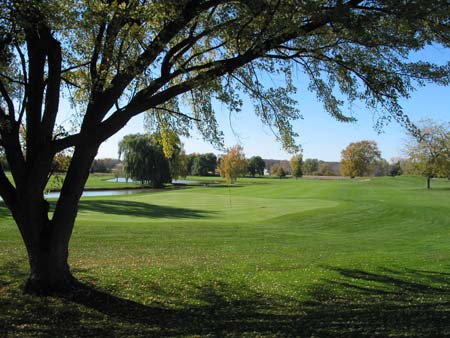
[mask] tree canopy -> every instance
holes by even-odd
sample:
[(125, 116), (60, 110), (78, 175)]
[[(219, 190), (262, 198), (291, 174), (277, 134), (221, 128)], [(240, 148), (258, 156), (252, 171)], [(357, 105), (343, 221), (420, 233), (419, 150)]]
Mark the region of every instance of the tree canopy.
[(352, 178), (359, 176), (366, 176), (373, 173), (376, 165), (381, 159), (381, 154), (375, 141), (365, 141), (350, 143), (341, 153), (342, 158), (341, 163), (341, 171), (342, 175), (351, 177)]
[(250, 175), (254, 178), (256, 174), (263, 176), (264, 175), (265, 163), (263, 159), (259, 156), (252, 156), (248, 161), (248, 167), (247, 169)]
[(302, 154), (298, 154), (291, 157), (290, 162), (290, 164), (292, 176), (296, 178), (304, 176), (303, 175), (303, 158)]
[[(200, 0), (111, 1), (65, 0), (3, 0), (0, 9), (0, 149), (5, 155), (12, 173), (14, 185), (0, 167), (0, 194), (11, 211), (26, 245), (31, 267), (27, 290), (51, 290), (72, 285), (73, 278), (67, 263), (68, 245), (77, 213), (78, 203), (92, 163), (101, 143), (124, 127), (133, 116), (148, 111), (147, 124), (168, 140), (172, 134), (189, 135), (195, 126), (212, 143), (222, 147), (223, 141), (214, 110), (214, 101), (222, 102), (231, 111), (239, 111), (243, 102), (239, 95), (244, 94), (253, 100), (255, 114), (272, 129), (286, 149), (298, 150), (291, 122), (301, 116), (292, 94), (296, 91), (294, 72), (301, 71), (309, 77), (308, 89), (314, 92), (330, 114), (339, 121), (354, 121), (352, 114), (346, 114), (346, 106), (336, 93), (340, 91), (349, 103), (359, 99), (379, 113), (378, 126), (393, 118), (408, 126), (409, 122), (398, 103), (415, 87), (430, 82), (449, 84), (449, 64), (437, 65), (426, 60), (410, 61), (409, 54), (436, 43), (446, 48), (450, 46), (449, 0), (348, 0), (328, 1), (267, 0), (255, 1)], [(73, 153), (61, 190), (61, 194), (51, 214), (43, 195), (56, 154), (71, 147)], [(67, 118), (65, 111), (60, 111), (61, 96), (72, 102), (73, 110), (73, 127), (64, 131), (57, 123)], [(270, 87), (260, 76), (264, 73), (285, 78), (285, 86)]]
[(239, 145), (234, 145), (236, 146), (231, 147), (225, 155), (220, 158), (219, 167), (220, 175), (225, 178), (228, 183), (231, 184), (235, 183), (238, 178), (244, 176), (247, 170), (247, 161), (243, 152), (243, 148)]
[(319, 169), (319, 160), (317, 159), (313, 159), (309, 158), (305, 160), (303, 164), (304, 173), (308, 175), (313, 175), (318, 173)]
[(192, 159), (191, 168), (191, 174), (195, 176), (207, 176), (215, 173), (217, 165), (217, 159), (216, 155), (212, 153), (198, 154), (191, 154)]
[(151, 184), (153, 188), (162, 188), (164, 183), (171, 183), (171, 177), (169, 161), (165, 156), (163, 150), (163, 146), (155, 141), (155, 137), (152, 138), (150, 135), (136, 134), (125, 136), (119, 144), (119, 157), (123, 160), (125, 176), (142, 183)]
[(286, 171), (281, 163), (276, 163), (274, 164), (273, 164), (270, 170), (271, 171), (271, 175), (279, 177), (281, 179), (287, 175), (287, 171)]

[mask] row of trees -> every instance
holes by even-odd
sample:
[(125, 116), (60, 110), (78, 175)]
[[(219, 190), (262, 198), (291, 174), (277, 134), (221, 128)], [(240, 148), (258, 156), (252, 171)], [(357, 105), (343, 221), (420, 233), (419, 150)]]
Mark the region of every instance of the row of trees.
[[(136, 135), (127, 135), (119, 144), (119, 155), (123, 155), (123, 165), (119, 160), (111, 159), (103, 159), (94, 161), (90, 171), (111, 172), (117, 177), (122, 176), (136, 180), (142, 183), (151, 183), (152, 187), (159, 188), (176, 177), (216, 175), (217, 171), (230, 182), (234, 182), (238, 177), (248, 175), (254, 177), (258, 175), (262, 176), (266, 167), (266, 162), (258, 155), (246, 160), (242, 147), (238, 145), (229, 149), (228, 153), (218, 159), (213, 153), (199, 154), (200, 153), (185, 154), (178, 137), (174, 134), (170, 154), (165, 154), (162, 139), (159, 134), (149, 135)], [(375, 141), (363, 141), (350, 143), (341, 153), (340, 171), (342, 175), (351, 177), (364, 176), (397, 176), (403, 173), (413, 175), (422, 175), (427, 177), (427, 188), (430, 188), (430, 181), (432, 177), (450, 177), (450, 133), (447, 125), (440, 125), (432, 121), (428, 120), (421, 122), (416, 136), (410, 138), (406, 144), (407, 159), (393, 160), (391, 164), (381, 157), (381, 153)], [(270, 174), (282, 178), (289, 174), (296, 178), (300, 177), (304, 174), (313, 175), (335, 175), (328, 163), (314, 159), (307, 159), (303, 161), (302, 155), (298, 154), (292, 157), (289, 162), (285, 161), (274, 162), (270, 168)], [(54, 171), (65, 171), (70, 161), (70, 156), (62, 155), (55, 158)]]
[(108, 158), (103, 158), (101, 159), (95, 159), (92, 164), (90, 169), (91, 173), (109, 173), (120, 163), (120, 159)]
[[(226, 154), (218, 158), (212, 153), (201, 154), (197, 153), (185, 154), (177, 137), (169, 155), (164, 153), (164, 148), (159, 135), (127, 135), (119, 144), (119, 151), (123, 158), (123, 163), (118, 163), (112, 171), (115, 177), (123, 176), (127, 178), (131, 178), (142, 183), (149, 183), (154, 187), (160, 188), (165, 183), (169, 183), (173, 178), (184, 177), (189, 175), (198, 176), (214, 175), (218, 173), (224, 177), (231, 183), (235, 182), (237, 178), (248, 175), (252, 177), (263, 176), (266, 168), (266, 161), (259, 156), (254, 156), (246, 160), (242, 146), (237, 145), (229, 149)], [(401, 174), (402, 170), (400, 163), (389, 164), (386, 160), (382, 159), (376, 143), (372, 141), (361, 141), (352, 143), (342, 151), (341, 171), (342, 175), (351, 177), (372, 175), (379, 176), (391, 175), (395, 176)], [(313, 159), (306, 159), (304, 162), (301, 154), (296, 154), (288, 161), (274, 161), (269, 169), (270, 174), (281, 178), (290, 175), (296, 178), (301, 177), (305, 174), (327, 176), (336, 175), (335, 169), (330, 168), (329, 163)]]
[[(238, 177), (264, 175), (265, 162), (259, 155), (246, 159), (242, 147), (237, 145), (229, 149), (226, 154), (217, 159), (216, 155), (210, 153), (202, 154), (194, 153), (185, 155), (178, 137), (173, 137), (173, 143), (170, 147), (170, 153), (165, 151), (161, 136), (157, 134), (150, 135), (134, 134), (125, 136), (119, 144), (119, 156), (123, 162), (118, 164), (111, 170), (116, 178), (124, 175), (126, 179), (130, 178), (143, 184), (149, 184), (156, 188), (161, 188), (166, 183), (170, 183), (173, 178), (184, 177), (188, 175), (201, 176), (215, 175), (217, 170), (230, 183), (234, 183)], [(300, 154), (291, 159), (292, 172), (298, 177), (302, 175), (302, 158)], [(275, 169), (275, 165), (272, 169), (274, 174), (281, 177), (286, 175), (281, 166)]]
[(405, 160), (392, 159), (390, 164), (388, 161), (381, 157), (381, 153), (376, 142), (365, 140), (362, 141), (350, 143), (341, 153), (340, 171), (343, 176), (348, 176), (352, 178), (366, 176), (398, 176), (404, 173), (403, 167), (401, 164)]
[[(242, 177), (249, 173), (253, 178), (257, 174), (261, 176), (265, 174), (264, 173), (266, 163), (261, 157), (257, 156), (251, 157), (250, 159), (246, 159), (244, 154), (243, 149), (240, 145), (236, 145), (228, 150), (226, 154), (219, 159), (219, 169), (220, 175), (226, 179), (228, 183), (234, 183), (238, 177)], [(281, 178), (286, 176), (288, 172), (292, 174), (293, 177), (297, 178), (303, 176), (303, 159), (301, 153), (292, 157), (289, 162), (290, 168), (286, 169), (281, 162), (273, 164), (270, 169), (271, 174)]]
[(342, 175), (351, 177), (372, 175), (381, 176), (387, 175), (396, 176), (403, 174), (424, 176), (426, 179), (426, 187), (430, 190), (431, 180), (434, 177), (439, 177), (450, 178), (450, 123), (441, 124), (431, 120), (424, 120), (418, 122), (415, 130), (411, 133), (404, 146), (404, 152), (407, 158), (400, 158), (392, 160), (391, 164), (382, 158), (376, 142), (366, 140), (349, 144), (341, 153), (341, 171)]

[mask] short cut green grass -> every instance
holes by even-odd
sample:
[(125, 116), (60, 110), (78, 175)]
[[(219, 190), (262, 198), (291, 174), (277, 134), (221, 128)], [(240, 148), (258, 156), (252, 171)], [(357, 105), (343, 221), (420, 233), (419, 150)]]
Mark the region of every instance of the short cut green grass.
[[(125, 196), (82, 198), (70, 249), (70, 264), (77, 278), (96, 289), (88, 296), (64, 299), (54, 297), (40, 298), (21, 294), (20, 286), (26, 278), (27, 268), (26, 254), (18, 231), (5, 207), (0, 204), (0, 336), (13, 337), (358, 337), (450, 337), (450, 180), (434, 180), (431, 191), (425, 191), (423, 179), (410, 177), (346, 180), (242, 179), (236, 185), (198, 186)], [(103, 178), (91, 178), (92, 185), (102, 186)]]

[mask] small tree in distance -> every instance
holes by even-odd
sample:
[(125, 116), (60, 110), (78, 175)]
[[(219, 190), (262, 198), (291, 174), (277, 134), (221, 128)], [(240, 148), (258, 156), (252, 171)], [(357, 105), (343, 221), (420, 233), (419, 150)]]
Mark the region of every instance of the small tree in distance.
[(311, 159), (309, 158), (305, 160), (303, 164), (303, 168), (304, 174), (310, 175), (314, 175), (318, 173), (319, 169), (319, 160), (317, 159)]
[(249, 174), (253, 177), (257, 174), (261, 176), (263, 176), (264, 175), (265, 163), (263, 159), (259, 156), (252, 156), (248, 161), (248, 170)]
[[(117, 163), (111, 171), (113, 175), (116, 180), (117, 183), (119, 179), (119, 178), (123, 178), (125, 177), (125, 173), (123, 164), (121, 163)], [(128, 182), (128, 178), (126, 178), (126, 182)]]
[(402, 175), (403, 171), (401, 167), (401, 165), (400, 161), (396, 161), (398, 162), (392, 163), (389, 167), (389, 176), (395, 177), (398, 176)]
[(301, 154), (297, 154), (299, 155), (294, 155), (290, 160), (290, 165), (293, 178), (294, 176), (297, 180), (298, 177), (302, 177), (303, 175), (303, 158)]
[(220, 175), (226, 179), (227, 183), (232, 184), (236, 182), (237, 178), (245, 175), (247, 168), (247, 162), (244, 155), (242, 146), (236, 145), (228, 150), (227, 154), (222, 157), (220, 161), (219, 167)]
[(280, 178), (281, 179), (284, 177), (286, 177), (287, 173), (286, 171), (281, 164), (274, 164), (271, 168), (271, 174)]
[(366, 176), (372, 174), (374, 169), (374, 165), (381, 159), (381, 154), (375, 141), (369, 141), (365, 140), (363, 141), (350, 143), (341, 153), (342, 158), (341, 163), (341, 172), (343, 176), (349, 176), (352, 178), (359, 176)]

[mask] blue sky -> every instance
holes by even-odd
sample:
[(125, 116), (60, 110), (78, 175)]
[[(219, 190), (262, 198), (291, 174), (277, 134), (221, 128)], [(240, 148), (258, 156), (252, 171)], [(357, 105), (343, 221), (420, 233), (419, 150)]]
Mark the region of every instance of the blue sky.
[[(295, 131), (299, 134), (298, 143), (302, 145), (304, 158), (316, 158), (328, 161), (340, 161), (340, 153), (349, 143), (362, 140), (373, 140), (377, 142), (383, 157), (388, 160), (402, 155), (402, 149), (407, 136), (402, 127), (395, 122), (391, 122), (380, 135), (374, 130), (375, 118), (374, 112), (367, 110), (363, 103), (355, 103), (352, 107), (352, 113), (359, 121), (349, 124), (338, 122), (329, 116), (315, 96), (299, 83), (297, 84), (298, 91), (296, 97), (304, 119), (294, 122)], [(220, 106), (216, 107), (218, 121), (225, 135), (225, 146), (232, 146), (237, 143), (241, 144), (247, 157), (258, 155), (264, 158), (281, 159), (289, 159), (291, 154), (283, 151), (281, 145), (276, 140), (269, 128), (265, 127), (254, 114), (251, 105), (245, 104), (242, 111), (229, 116), (228, 111)], [(441, 122), (450, 121), (450, 87), (445, 87), (434, 85), (427, 85), (412, 92), (410, 99), (401, 101), (404, 111), (412, 121), (428, 118)], [(117, 144), (125, 134), (144, 132), (142, 115), (131, 120), (125, 128), (105, 142), (100, 148), (97, 158), (110, 157), (117, 157)], [(425, 51), (415, 55), (413, 59), (424, 59), (441, 63), (450, 61), (450, 51), (437, 47), (430, 47)], [(186, 153), (197, 152), (208, 152), (221, 153), (195, 134), (191, 139), (182, 139)]]

